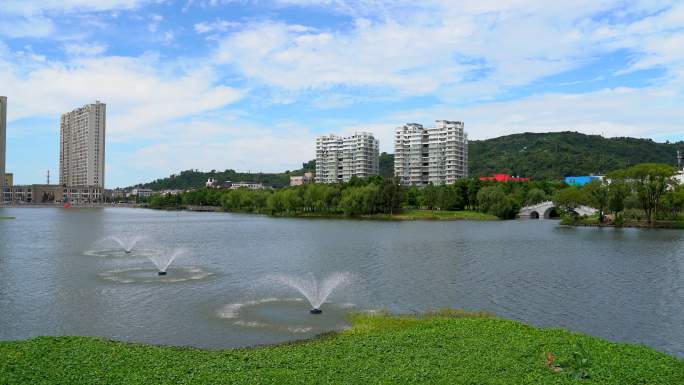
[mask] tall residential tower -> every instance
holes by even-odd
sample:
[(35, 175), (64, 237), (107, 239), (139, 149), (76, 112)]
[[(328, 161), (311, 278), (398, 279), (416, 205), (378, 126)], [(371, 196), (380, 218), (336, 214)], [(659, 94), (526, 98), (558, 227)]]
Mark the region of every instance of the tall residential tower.
[(347, 182), (353, 177), (365, 178), (379, 174), (379, 142), (371, 133), (361, 132), (348, 137), (342, 137), (335, 135), (320, 136), (316, 140), (316, 171), (315, 182), (320, 183), (330, 183)]
[(6, 125), (7, 103), (7, 97), (3, 96), (0, 96), (0, 186), (4, 186), (6, 183), (5, 177), (6, 157)]
[(463, 122), (438, 120), (434, 128), (428, 129), (419, 124), (411, 123), (398, 127), (395, 132), (395, 175), (403, 185), (417, 185), (422, 186), (432, 183), (436, 185), (455, 183), (457, 179), (468, 177), (468, 141)]
[(91, 186), (104, 188), (105, 164), (105, 138), (106, 116), (106, 105), (98, 101), (93, 104), (89, 104), (62, 115), (60, 133), (60, 184), (70, 187), (75, 186)]

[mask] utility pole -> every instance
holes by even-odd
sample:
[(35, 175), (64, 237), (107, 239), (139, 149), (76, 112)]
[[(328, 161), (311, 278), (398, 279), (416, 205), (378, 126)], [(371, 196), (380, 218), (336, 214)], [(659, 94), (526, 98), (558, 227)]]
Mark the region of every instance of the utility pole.
[(50, 172), (51, 171), (47, 170), (47, 185), (51, 184), (50, 183)]

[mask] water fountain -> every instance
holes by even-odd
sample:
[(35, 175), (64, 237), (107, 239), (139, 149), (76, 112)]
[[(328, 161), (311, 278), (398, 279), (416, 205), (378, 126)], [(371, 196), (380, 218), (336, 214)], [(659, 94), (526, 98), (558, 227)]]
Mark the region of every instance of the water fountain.
[(147, 255), (147, 258), (154, 264), (158, 271), (158, 275), (163, 276), (167, 274), (168, 267), (172, 264), (175, 259), (184, 253), (184, 250), (180, 249), (176, 249), (170, 252), (160, 252), (152, 254)]
[(323, 280), (319, 281), (310, 273), (304, 276), (300, 277), (282, 274), (270, 276), (268, 280), (277, 284), (289, 287), (296, 290), (305, 297), (311, 306), (310, 314), (322, 314), (321, 306), (332, 293), (337, 288), (350, 283), (352, 278), (352, 274), (345, 272), (336, 272), (331, 274)]
[(121, 237), (115, 236), (111, 236), (106, 238), (111, 240), (118, 244), (123, 250), (125, 254), (130, 254), (135, 246), (141, 238), (140, 236)]

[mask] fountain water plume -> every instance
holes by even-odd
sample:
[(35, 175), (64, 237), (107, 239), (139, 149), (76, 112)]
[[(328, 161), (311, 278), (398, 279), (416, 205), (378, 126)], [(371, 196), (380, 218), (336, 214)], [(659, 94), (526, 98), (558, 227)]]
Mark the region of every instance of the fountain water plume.
[(337, 288), (350, 284), (353, 277), (352, 274), (345, 272), (335, 272), (320, 281), (316, 279), (312, 273), (310, 273), (302, 277), (281, 274), (270, 276), (269, 280), (277, 284), (295, 289), (307, 299), (311, 306), (311, 314), (321, 314), (320, 307), (333, 292)]
[(173, 262), (177, 258), (185, 252), (181, 249), (176, 249), (170, 252), (161, 252), (150, 255), (147, 255), (147, 258), (154, 264), (158, 271), (159, 275), (166, 275), (167, 269)]
[(142, 238), (139, 236), (132, 236), (126, 237), (110, 236), (105, 239), (111, 240), (118, 245), (123, 249), (126, 254), (131, 253), (133, 249), (138, 242)]

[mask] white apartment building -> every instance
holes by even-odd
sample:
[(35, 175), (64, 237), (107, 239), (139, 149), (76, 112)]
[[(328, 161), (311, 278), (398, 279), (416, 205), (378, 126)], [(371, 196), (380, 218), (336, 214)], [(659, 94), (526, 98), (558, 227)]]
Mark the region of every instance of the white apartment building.
[(106, 105), (96, 100), (96, 103), (83, 106), (61, 116), (60, 139), (60, 184), (68, 186), (89, 186), (104, 187), (105, 161), (105, 139), (106, 117)]
[(365, 178), (379, 174), (379, 141), (371, 133), (361, 132), (348, 137), (333, 135), (321, 136), (316, 139), (316, 172), (315, 179), (316, 183), (331, 183), (348, 182), (352, 177)]
[(446, 184), (454, 184), (456, 180), (468, 177), (468, 141), (463, 122), (441, 120), (437, 120), (434, 128), (426, 129), (421, 124), (411, 123), (398, 127), (395, 132), (395, 158), (394, 163), (395, 175), (403, 185), (413, 185), (424, 186), (430, 183), (437, 185)]
[(0, 187), (6, 184), (5, 172), (6, 162), (6, 126), (7, 104), (7, 97), (3, 96), (0, 96)]

